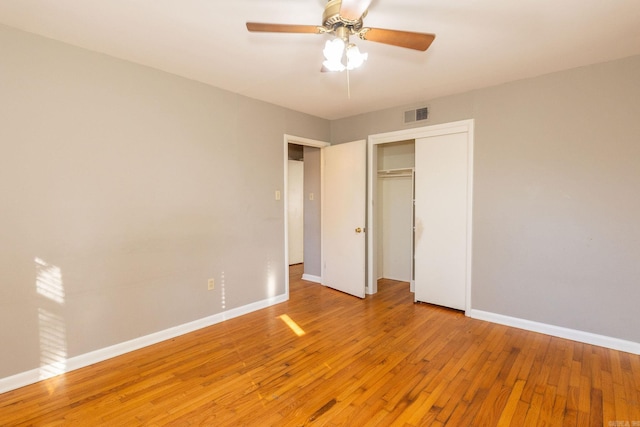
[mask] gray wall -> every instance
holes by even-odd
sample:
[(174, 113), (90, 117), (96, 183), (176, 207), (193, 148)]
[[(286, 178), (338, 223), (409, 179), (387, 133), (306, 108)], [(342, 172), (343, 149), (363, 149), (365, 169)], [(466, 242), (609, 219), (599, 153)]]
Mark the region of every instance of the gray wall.
[[(284, 293), (283, 224), (283, 202), (274, 200), (274, 190), (283, 190), (283, 135), (287, 133), (320, 140), (329, 140), (329, 122), (244, 97), (161, 72), (0, 26), (0, 311), (0, 378), (36, 368), (47, 361), (49, 351), (59, 351), (68, 358)], [(215, 278), (216, 289), (207, 292), (208, 278)]]
[[(475, 118), (472, 303), (474, 309), (640, 342), (638, 323), (638, 303), (640, 297), (640, 74), (640, 56), (589, 66), (426, 102), (431, 108), (428, 124)], [(332, 142), (344, 142), (364, 138), (372, 134), (402, 129), (403, 111), (415, 106), (395, 108), (332, 122)]]
[[(304, 154), (304, 274), (320, 277), (322, 272), (321, 269), (321, 156), (319, 148), (307, 146), (303, 146)], [(314, 193), (314, 200), (309, 199), (309, 193)]]

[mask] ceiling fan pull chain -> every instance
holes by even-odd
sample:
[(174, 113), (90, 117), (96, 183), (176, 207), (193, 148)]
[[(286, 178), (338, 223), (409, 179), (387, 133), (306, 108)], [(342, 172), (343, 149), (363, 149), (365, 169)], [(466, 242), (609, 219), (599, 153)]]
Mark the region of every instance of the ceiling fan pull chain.
[(346, 71), (347, 81), (347, 90), (348, 98), (350, 101), (350, 75), (348, 67)]

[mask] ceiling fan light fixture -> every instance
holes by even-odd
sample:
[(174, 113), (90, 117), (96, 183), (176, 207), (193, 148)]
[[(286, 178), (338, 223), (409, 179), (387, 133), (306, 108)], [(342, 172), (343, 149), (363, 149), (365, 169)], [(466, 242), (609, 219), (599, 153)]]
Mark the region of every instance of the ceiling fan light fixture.
[(352, 70), (361, 66), (368, 57), (368, 53), (361, 53), (357, 46), (341, 38), (336, 38), (326, 42), (323, 51), (325, 59), (323, 66), (330, 71), (344, 71), (345, 69)]
[(342, 62), (342, 59), (344, 55), (345, 47), (345, 42), (339, 38), (334, 38), (336, 39), (326, 41), (323, 53), (326, 60), (323, 62), (323, 66), (330, 71), (342, 71), (346, 68)]
[(336, 62), (341, 62), (344, 52), (345, 48), (345, 44), (343, 40), (339, 38), (334, 38), (336, 39), (326, 41), (323, 53), (327, 61)]
[(346, 52), (347, 62), (347, 69), (352, 70), (361, 66), (368, 58), (368, 53), (361, 53), (356, 45), (350, 44), (347, 48)]

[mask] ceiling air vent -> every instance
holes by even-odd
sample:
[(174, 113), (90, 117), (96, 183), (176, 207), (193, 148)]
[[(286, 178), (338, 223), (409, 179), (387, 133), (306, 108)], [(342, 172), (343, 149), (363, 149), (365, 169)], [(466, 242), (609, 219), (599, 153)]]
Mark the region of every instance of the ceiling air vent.
[(424, 107), (416, 109), (407, 111), (404, 112), (404, 123), (407, 124), (414, 122), (419, 121), (427, 120), (428, 116), (428, 107)]

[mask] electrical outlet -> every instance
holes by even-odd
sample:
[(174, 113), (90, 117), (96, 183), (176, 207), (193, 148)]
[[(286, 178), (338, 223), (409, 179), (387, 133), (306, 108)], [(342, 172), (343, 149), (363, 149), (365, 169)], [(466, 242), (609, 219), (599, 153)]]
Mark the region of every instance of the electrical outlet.
[(212, 290), (214, 289), (214, 285), (215, 283), (213, 278), (212, 278), (208, 280), (208, 290)]

